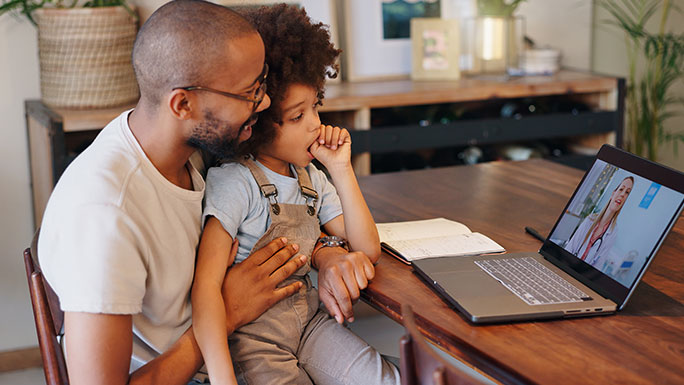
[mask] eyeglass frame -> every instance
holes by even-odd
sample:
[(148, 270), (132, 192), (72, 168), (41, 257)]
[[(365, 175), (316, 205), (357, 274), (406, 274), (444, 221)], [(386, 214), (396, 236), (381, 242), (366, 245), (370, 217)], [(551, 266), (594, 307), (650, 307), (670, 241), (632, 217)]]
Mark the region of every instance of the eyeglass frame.
[(227, 92), (204, 86), (196, 86), (174, 87), (172, 90), (199, 91), (204, 91), (236, 99), (254, 103), (253, 110), (256, 110), (265, 97), (267, 89), (266, 81), (269, 71), (269, 67), (267, 63), (264, 63), (264, 68), (258, 79), (255, 82), (259, 84), (254, 93), (254, 95), (259, 95), (260, 92), (262, 97), (251, 97)]

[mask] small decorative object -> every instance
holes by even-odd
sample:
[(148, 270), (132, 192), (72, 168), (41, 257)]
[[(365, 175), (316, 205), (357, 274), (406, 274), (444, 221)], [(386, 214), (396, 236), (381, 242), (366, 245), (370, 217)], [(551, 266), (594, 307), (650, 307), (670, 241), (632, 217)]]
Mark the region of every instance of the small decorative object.
[(525, 22), (524, 18), (513, 16), (514, 11), (523, 0), (515, 0), (508, 2), (501, 0), (477, 0), (478, 17), (466, 20), (464, 31), (471, 36), (468, 43), (467, 51), (472, 53), (467, 56), (471, 62), (462, 63), (463, 67), (470, 73), (501, 73), (518, 74), (522, 72), (519, 58), (524, 46)]
[(459, 24), (457, 20), (450, 20), (435, 18), (412, 18), (411, 23), (412, 57), (412, 68), (411, 77), (415, 80), (455, 80), (460, 78), (460, 53), (459, 46), (460, 41)]
[(138, 19), (134, 11), (127, 5), (126, 0), (95, 0), (86, 2), (80, 7), (75, 7), (76, 2), (65, 4), (60, 0), (9, 0), (0, 5), (0, 14), (17, 10), (38, 27), (38, 40), (42, 98), (45, 103), (55, 107), (70, 108), (100, 108), (111, 107), (133, 103), (138, 97), (138, 89), (131, 62), (131, 53), (137, 30)]
[(551, 75), (558, 71), (560, 60), (560, 51), (550, 48), (528, 48), (521, 53), (520, 66), (523, 75)]
[(342, 2), (344, 19), (343, 32), (343, 74), (346, 80), (353, 81), (373, 80), (385, 78), (402, 78), (411, 73), (411, 40), (408, 34), (411, 19), (417, 17), (442, 17), (442, 0), (345, 0)]
[[(684, 33), (666, 32), (667, 21), (671, 10), (678, 10), (677, 5), (669, 0), (658, 1), (642, 0), (600, 0), (597, 4), (609, 12), (612, 18), (608, 23), (620, 28), (624, 33), (627, 50), (627, 60), (629, 67), (629, 75), (627, 81), (625, 136), (627, 150), (655, 161), (658, 155), (660, 145), (666, 143), (673, 144), (674, 154), (678, 154), (678, 144), (684, 141), (684, 133), (666, 128), (663, 124), (670, 118), (677, 115), (676, 108), (684, 105), (684, 100), (677, 96), (673, 86), (684, 81)], [(659, 21), (658, 32), (652, 32), (649, 20), (656, 14)]]

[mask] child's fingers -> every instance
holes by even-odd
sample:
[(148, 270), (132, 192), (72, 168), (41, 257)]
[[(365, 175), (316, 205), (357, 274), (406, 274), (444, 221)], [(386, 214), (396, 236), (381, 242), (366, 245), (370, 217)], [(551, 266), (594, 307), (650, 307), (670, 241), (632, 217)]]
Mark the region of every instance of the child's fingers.
[(347, 142), (351, 143), (351, 139), (349, 131), (346, 129), (341, 129), (340, 132), (338, 143), (338, 145), (341, 145)]
[(321, 144), (325, 144), (326, 126), (322, 124), (321, 125), (319, 129), (319, 135), (318, 142)]
[(333, 150), (337, 149), (337, 147), (340, 143), (339, 144), (340, 136), (340, 128), (338, 127), (334, 127), (332, 131), (331, 138), (329, 144)]
[(330, 146), (333, 133), (334, 130), (332, 126), (328, 125), (325, 130), (325, 142), (326, 146)]

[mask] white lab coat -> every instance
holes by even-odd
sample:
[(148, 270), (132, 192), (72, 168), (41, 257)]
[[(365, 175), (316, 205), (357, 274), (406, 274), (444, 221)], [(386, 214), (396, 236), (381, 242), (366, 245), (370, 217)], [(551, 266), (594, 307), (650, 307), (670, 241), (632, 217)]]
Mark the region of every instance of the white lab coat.
[[(603, 236), (592, 245), (585, 260), (589, 264), (600, 270), (603, 268), (603, 264), (609, 259), (609, 252), (615, 243), (617, 238), (617, 233), (618, 227), (616, 222), (614, 226), (609, 226)], [(583, 255), (589, 244), (590, 237), (583, 243), (585, 236), (596, 219), (598, 219), (598, 215), (594, 214), (586, 217), (565, 246), (565, 249), (579, 258)]]

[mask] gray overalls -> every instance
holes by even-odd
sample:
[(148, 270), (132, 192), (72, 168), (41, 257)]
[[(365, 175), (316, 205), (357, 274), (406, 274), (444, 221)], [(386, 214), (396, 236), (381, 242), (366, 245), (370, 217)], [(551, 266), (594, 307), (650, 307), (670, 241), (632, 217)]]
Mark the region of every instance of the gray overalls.
[(229, 338), (229, 345), (239, 382), (251, 385), (286, 384), (399, 384), (399, 376), (395, 367), (385, 362), (374, 349), (319, 308), (318, 291), (312, 285), (308, 273), (310, 269), (310, 256), (320, 232), (320, 225), (315, 207), (318, 196), (305, 169), (297, 166), (296, 171), (301, 192), (307, 201), (306, 205), (282, 203), (277, 201), (277, 187), (269, 182), (262, 170), (250, 157), (242, 162), (251, 171), (265, 199), (269, 200), (271, 224), (264, 235), (259, 239), (250, 253), (261, 248), (275, 238), (284, 236), (292, 243), (297, 243), (300, 248), (298, 253), (309, 257), (308, 262), (282, 285), (298, 280), (304, 284), (300, 291), (276, 304), (254, 321), (236, 330)]

